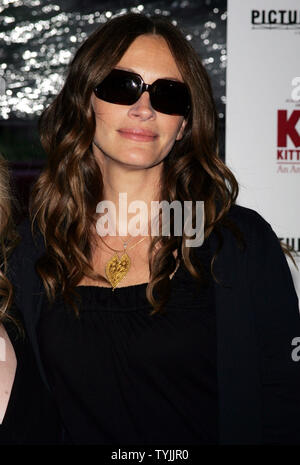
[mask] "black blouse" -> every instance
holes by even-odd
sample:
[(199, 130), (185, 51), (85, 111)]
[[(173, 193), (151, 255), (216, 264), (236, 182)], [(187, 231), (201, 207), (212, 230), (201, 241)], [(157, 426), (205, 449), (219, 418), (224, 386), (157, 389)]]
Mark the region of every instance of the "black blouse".
[[(213, 296), (217, 330), (217, 344), (212, 333), (211, 345), (217, 352), (218, 408), (218, 438), (220, 444), (299, 444), (300, 439), (300, 377), (299, 362), (291, 356), (298, 347), (293, 345), (300, 334), (299, 304), (288, 265), (277, 237), (269, 224), (255, 211), (234, 204), (226, 218), (242, 232), (247, 247), (240, 247), (234, 234), (224, 225), (213, 231), (207, 240), (212, 254), (219, 253), (214, 265)], [(45, 292), (43, 283), (36, 271), (36, 261), (45, 251), (44, 239), (40, 233), (36, 234), (33, 241), (30, 221), (26, 220), (19, 230), (22, 241), (9, 259), (9, 277), (14, 285), (16, 305), (22, 312), (41, 374), (45, 382), (51, 371), (52, 384), (56, 384), (56, 393), (70, 434), (76, 439), (76, 430), (82, 428), (86, 436), (79, 433), (81, 441), (103, 440), (101, 428), (95, 423), (100, 420), (104, 432), (113, 430), (114, 441), (126, 439), (124, 429), (117, 435), (118, 421), (124, 420), (124, 411), (128, 397), (121, 384), (126, 384), (125, 376), (115, 379), (115, 384), (103, 393), (100, 382), (107, 383), (109, 372), (117, 374), (117, 353), (110, 341), (116, 329), (109, 326), (109, 319), (119, 316), (120, 321), (128, 325), (134, 313), (142, 315), (142, 310), (122, 311), (111, 311), (114, 300), (106, 307), (99, 305), (93, 317), (107, 318), (108, 325), (102, 328), (96, 341), (92, 339), (88, 326), (92, 321), (83, 309), (80, 321), (75, 319), (72, 313), (63, 312), (61, 320), (66, 326), (60, 327), (59, 309), (48, 316), (49, 328), (41, 320), (40, 337), (45, 339), (39, 348), (37, 321), (48, 312), (44, 300)], [(131, 355), (130, 368), (134, 365), (134, 356), (144, 358), (143, 370), (147, 369), (146, 362), (158, 346), (160, 330), (159, 322), (171, 321), (171, 311), (177, 307), (174, 317), (180, 310), (191, 316), (198, 336), (192, 352), (194, 358), (185, 357), (195, 369), (201, 379), (197, 391), (198, 412), (202, 398), (204, 355), (211, 358), (206, 364), (214, 375), (214, 352), (200, 351), (206, 344), (200, 328), (201, 322), (193, 317), (204, 314), (202, 296), (195, 297), (196, 305), (191, 297), (190, 287), (192, 277), (188, 277), (185, 291), (179, 288), (185, 278), (179, 268), (172, 281), (173, 303), (168, 315), (157, 315), (151, 320), (154, 334), (146, 354), (136, 354), (132, 345), (126, 351)], [(174, 356), (169, 356), (171, 340), (166, 336), (156, 366), (156, 372), (168, 355), (172, 363), (176, 356), (180, 367), (178, 390), (184, 377), (190, 390), (198, 381), (190, 369), (188, 376), (182, 364), (183, 351), (178, 350)], [(136, 341), (135, 348), (147, 343), (148, 335), (145, 319), (142, 331), (128, 339), (128, 344)], [(112, 297), (110, 289), (97, 289), (104, 299), (126, 296), (127, 289), (119, 288)], [(149, 416), (144, 418), (142, 427), (154, 435), (157, 428), (163, 429), (156, 423), (153, 428), (148, 421), (155, 414), (148, 409)], [(161, 418), (165, 415), (168, 402), (177, 386), (170, 383)], [(72, 422), (72, 418), (96, 424), (94, 437), (83, 423)], [(118, 418), (113, 418), (115, 402), (120, 402), (120, 395), (123, 400), (123, 410), (118, 409)], [(136, 397), (133, 415), (146, 406)], [(193, 399), (189, 400), (181, 389), (180, 399), (192, 406), (194, 413)], [(195, 413), (198, 423), (209, 429), (204, 417)], [(182, 403), (173, 407), (173, 413), (178, 417), (182, 409)], [(41, 363), (40, 356), (42, 345), (44, 359), (46, 367)], [(105, 365), (102, 361), (105, 356), (113, 362)], [(115, 342), (124, 346), (127, 338)], [(85, 356), (87, 352), (92, 352), (91, 361)], [(80, 379), (81, 373), (90, 375), (85, 379)], [(175, 299), (181, 293), (182, 304)], [(75, 327), (78, 335), (68, 332)], [(119, 399), (114, 395), (119, 385)], [(220, 233), (223, 245), (219, 251)], [(169, 334), (175, 334), (174, 323)], [(188, 339), (186, 351), (192, 343)], [(182, 327), (182, 336), (188, 331)], [(132, 383), (140, 384), (136, 377)], [(89, 289), (82, 290), (90, 295)], [(108, 404), (112, 397), (114, 403)], [(193, 418), (189, 415), (190, 425)]]
[[(65, 307), (62, 299), (58, 299), (50, 310), (45, 304), (39, 327), (39, 338), (42, 358), (64, 422), (69, 443), (120, 444), (209, 444), (218, 442), (218, 419), (215, 310), (211, 281), (199, 286), (181, 264), (171, 281), (171, 296), (164, 313), (150, 316), (151, 307), (145, 296), (146, 284), (116, 288), (113, 292), (111, 288), (81, 285), (77, 289), (81, 299), (79, 319), (75, 316), (74, 311)], [(202, 260), (208, 263), (209, 251), (202, 245)]]
[(21, 445), (58, 444), (62, 442), (62, 429), (57, 409), (53, 400), (43, 383), (41, 379), (32, 349), (27, 338), (22, 338), (17, 330), (15, 325), (10, 322), (4, 322), (3, 324), (15, 351), (17, 362), (16, 372), (8, 404), (2, 424), (0, 426), (0, 445)]

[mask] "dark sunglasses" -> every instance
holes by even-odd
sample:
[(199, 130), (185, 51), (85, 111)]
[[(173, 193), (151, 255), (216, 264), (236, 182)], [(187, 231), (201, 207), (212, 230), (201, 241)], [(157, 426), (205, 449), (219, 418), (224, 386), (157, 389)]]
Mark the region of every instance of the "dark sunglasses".
[(178, 115), (187, 116), (190, 106), (190, 98), (187, 86), (181, 82), (165, 79), (159, 79), (151, 84), (145, 84), (141, 76), (133, 72), (117, 69), (113, 69), (110, 73), (99, 85), (95, 87), (94, 92), (97, 97), (107, 102), (122, 105), (131, 105), (135, 103), (145, 91), (149, 92), (151, 104), (154, 110), (163, 113), (171, 115)]

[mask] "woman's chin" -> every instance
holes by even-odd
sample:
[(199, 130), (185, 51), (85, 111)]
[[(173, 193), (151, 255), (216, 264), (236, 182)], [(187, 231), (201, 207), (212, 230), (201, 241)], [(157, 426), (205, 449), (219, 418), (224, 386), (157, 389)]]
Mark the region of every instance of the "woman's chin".
[(152, 157), (144, 153), (144, 154), (138, 153), (140, 154), (131, 154), (127, 156), (120, 157), (118, 160), (120, 162), (124, 165), (134, 167), (137, 169), (144, 169), (149, 168), (158, 164), (162, 161), (162, 160)]

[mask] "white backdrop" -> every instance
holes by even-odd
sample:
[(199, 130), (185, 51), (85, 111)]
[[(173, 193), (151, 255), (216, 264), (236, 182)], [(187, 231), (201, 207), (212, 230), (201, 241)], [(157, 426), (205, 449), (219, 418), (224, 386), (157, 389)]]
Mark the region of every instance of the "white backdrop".
[[(300, 209), (299, 205), (300, 193), (300, 0), (228, 0), (227, 46), (228, 50), (226, 124), (226, 163), (236, 176), (240, 186), (240, 194), (237, 203), (255, 209), (270, 223), (278, 236), (291, 245), (300, 252)], [(300, 298), (300, 273), (290, 264), (297, 292)], [(300, 257), (295, 258), (300, 269)]]

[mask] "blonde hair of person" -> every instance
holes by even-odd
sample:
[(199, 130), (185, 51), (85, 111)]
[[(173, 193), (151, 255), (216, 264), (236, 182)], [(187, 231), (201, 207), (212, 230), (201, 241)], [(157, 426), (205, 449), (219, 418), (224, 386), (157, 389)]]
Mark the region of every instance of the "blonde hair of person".
[(15, 229), (12, 212), (12, 198), (9, 178), (10, 180), (8, 165), (7, 161), (0, 155), (0, 323), (5, 320), (9, 320), (16, 322), (12, 315), (9, 314), (9, 309), (11, 308), (13, 299), (13, 287), (7, 276), (8, 262), (8, 258), (15, 246), (18, 240), (18, 236)]

